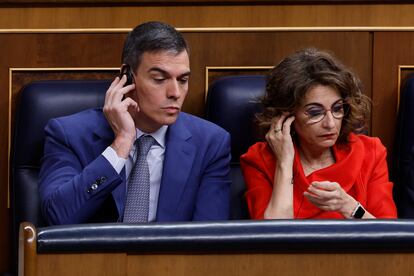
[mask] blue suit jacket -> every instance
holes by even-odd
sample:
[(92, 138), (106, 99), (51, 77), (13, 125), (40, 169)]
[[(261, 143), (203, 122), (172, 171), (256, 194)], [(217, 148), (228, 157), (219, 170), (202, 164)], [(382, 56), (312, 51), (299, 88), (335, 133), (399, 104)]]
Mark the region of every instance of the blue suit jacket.
[[(101, 109), (92, 109), (68, 116), (50, 120), (45, 129), (46, 135), (44, 154), (41, 167), (39, 188), (43, 215), (49, 224), (61, 224), (117, 221), (123, 212), (126, 192), (125, 175), (123, 170), (119, 175), (101, 153), (113, 142), (114, 134), (103, 114)], [(181, 112), (176, 122), (168, 128), (166, 136), (166, 148), (158, 204), (156, 221), (225, 220), (229, 218), (230, 184), (229, 174), (230, 150), (230, 137), (228, 133), (216, 125), (191, 115)]]

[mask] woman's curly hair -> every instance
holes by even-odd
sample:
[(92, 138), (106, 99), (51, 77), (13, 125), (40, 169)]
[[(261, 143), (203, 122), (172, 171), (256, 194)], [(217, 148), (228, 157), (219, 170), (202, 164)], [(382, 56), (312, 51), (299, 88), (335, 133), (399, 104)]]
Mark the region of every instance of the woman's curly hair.
[(294, 113), (298, 110), (307, 92), (317, 85), (329, 86), (340, 92), (342, 98), (345, 99), (347, 106), (347, 113), (343, 119), (340, 133), (338, 139), (338, 143), (348, 143), (347, 139), (350, 132), (360, 133), (365, 130), (370, 113), (371, 102), (369, 98), (362, 93), (360, 80), (348, 69), (340, 62), (330, 54), (314, 48), (309, 48), (297, 52), (284, 59), (276, 66), (271, 71), (268, 75), (265, 96), (260, 100), (264, 110), (256, 116), (260, 129), (265, 134), (269, 129), (273, 118), (280, 115), (284, 112)]

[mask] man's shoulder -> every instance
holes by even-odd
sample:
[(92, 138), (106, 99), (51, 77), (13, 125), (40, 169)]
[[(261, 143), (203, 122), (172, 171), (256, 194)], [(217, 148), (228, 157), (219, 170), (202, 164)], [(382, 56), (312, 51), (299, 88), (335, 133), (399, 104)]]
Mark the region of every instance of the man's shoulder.
[(185, 144), (192, 145), (193, 149), (196, 149), (197, 155), (199, 159), (205, 159), (206, 163), (220, 155), (226, 155), (230, 161), (231, 141), (230, 134), (225, 130), (219, 126), (209, 121), (190, 114), (181, 112), (179, 117), (176, 122), (169, 130), (169, 137), (170, 141), (179, 142), (174, 144), (183, 145)]
[(74, 145), (84, 145), (88, 147), (90, 141), (95, 141), (100, 140), (104, 141), (104, 146), (113, 139), (113, 132), (101, 109), (97, 108), (95, 109), (89, 109), (66, 116), (54, 118), (49, 121), (45, 128), (46, 135), (54, 137), (56, 139), (63, 139), (67, 143)]
[(62, 124), (66, 126), (80, 127), (93, 126), (102, 121), (106, 121), (106, 119), (102, 111), (102, 108), (96, 108), (92, 109), (89, 109), (65, 116), (55, 118), (55, 120)]
[(183, 112), (181, 112), (178, 120), (182, 123), (191, 131), (201, 132), (205, 133), (207, 131), (215, 133), (218, 133), (223, 135), (228, 134), (228, 132), (219, 126), (215, 124), (214, 123), (199, 117)]
[(100, 136), (105, 137), (113, 133), (105, 117), (101, 108), (96, 108), (94, 109), (88, 109), (80, 112), (65, 116), (55, 118), (50, 120), (47, 125), (45, 129), (47, 133), (55, 135), (63, 135), (68, 138), (69, 137), (73, 137), (74, 139), (78, 139), (92, 136), (96, 133)]

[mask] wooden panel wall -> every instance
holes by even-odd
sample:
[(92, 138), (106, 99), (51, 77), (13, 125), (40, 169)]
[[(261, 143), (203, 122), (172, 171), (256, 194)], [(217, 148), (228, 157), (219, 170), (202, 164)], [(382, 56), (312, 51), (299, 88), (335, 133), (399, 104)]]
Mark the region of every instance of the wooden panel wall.
[[(410, 50), (414, 37), (413, 32), (375, 32), (358, 27), (401, 27), (414, 26), (414, 4), (343, 4), (337, 5), (321, 4), (265, 4), (260, 4), (189, 4), (165, 5), (161, 4), (85, 5), (78, 4), (58, 5), (0, 4), (0, 89), (0, 222), (0, 272), (10, 269), (9, 217), (11, 212), (7, 207), (8, 133), (9, 79), (9, 68), (90, 67), (119, 67), (120, 52), (126, 31), (140, 22), (151, 20), (161, 20), (182, 28), (238, 27), (354, 27), (353, 31), (294, 31), (236, 30), (224, 32), (183, 30), (191, 46), (191, 64), (193, 72), (188, 96), (184, 110), (202, 116), (204, 112), (204, 71), (206, 66), (271, 66), (293, 50), (308, 46), (315, 46), (333, 51), (344, 63), (352, 67), (361, 78), (365, 86), (365, 91), (378, 104), (373, 113), (372, 134), (380, 136), (389, 148), (392, 142), (396, 105), (396, 63), (414, 64), (414, 56)], [(56, 29), (50, 33), (36, 31), (32, 29)], [(86, 28), (112, 28), (97, 32)]]
[[(392, 149), (392, 140), (393, 136), (387, 134), (394, 133), (395, 127), (397, 103), (399, 88), (398, 86), (399, 82), (399, 66), (408, 65), (414, 65), (414, 32), (375, 32), (375, 38), (373, 64), (373, 89), (375, 92), (373, 96), (375, 107), (372, 115), (374, 119), (372, 124), (373, 134), (383, 137), (383, 141), (388, 147), (389, 153)], [(395, 43), (390, 43), (392, 41)]]
[(414, 4), (351, 4), (329, 5), (272, 4), (250, 5), (246, 4), (240, 5), (235, 4), (221, 5), (200, 5), (194, 4), (161, 6), (163, 5), (147, 5), (132, 4), (112, 6), (98, 5), (90, 6), (86, 5), (78, 6), (73, 5), (43, 6), (35, 6), (31, 7), (11, 5), (0, 7), (0, 29), (63, 28), (130, 28), (140, 22), (151, 20), (160, 20), (168, 22), (177, 27), (266, 27), (329, 26), (414, 26)]

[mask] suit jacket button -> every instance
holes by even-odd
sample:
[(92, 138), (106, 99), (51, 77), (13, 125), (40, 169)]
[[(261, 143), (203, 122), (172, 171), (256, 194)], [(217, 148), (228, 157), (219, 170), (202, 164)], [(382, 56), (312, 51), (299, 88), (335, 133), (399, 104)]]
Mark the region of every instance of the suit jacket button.
[(99, 186), (95, 183), (91, 185), (91, 189), (94, 190), (96, 190), (98, 187)]
[(100, 182), (102, 183), (106, 181), (108, 179), (104, 176), (100, 178)]

